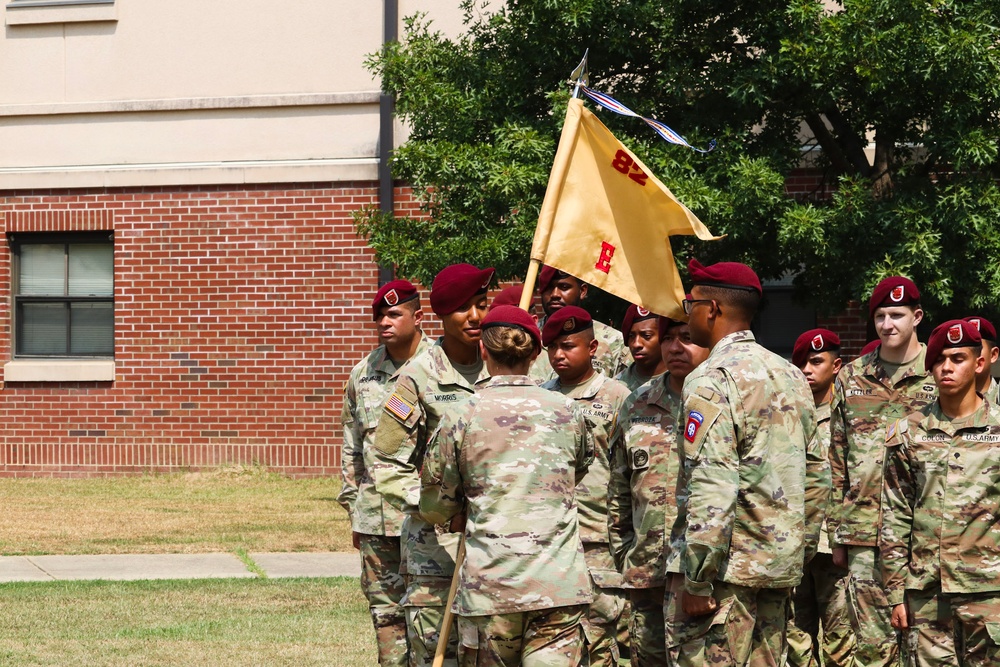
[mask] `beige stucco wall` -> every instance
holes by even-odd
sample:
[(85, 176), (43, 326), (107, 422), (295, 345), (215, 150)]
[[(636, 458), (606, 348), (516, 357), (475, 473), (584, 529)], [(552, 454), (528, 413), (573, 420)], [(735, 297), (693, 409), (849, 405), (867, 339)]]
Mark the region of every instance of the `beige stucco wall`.
[[(377, 51), (382, 41), (383, 4), (378, 0), (301, 0), (291, 3), (256, 0), (170, 0), (118, 0), (101, 5), (23, 9), (6, 0), (4, 37), (0, 42), (0, 188), (94, 186), (211, 182), (216, 172), (219, 182), (375, 178), (378, 135), (378, 84), (363, 66), (365, 55)], [(462, 28), (458, 0), (399, 0), (400, 17), (425, 10), (439, 28), (452, 34)]]

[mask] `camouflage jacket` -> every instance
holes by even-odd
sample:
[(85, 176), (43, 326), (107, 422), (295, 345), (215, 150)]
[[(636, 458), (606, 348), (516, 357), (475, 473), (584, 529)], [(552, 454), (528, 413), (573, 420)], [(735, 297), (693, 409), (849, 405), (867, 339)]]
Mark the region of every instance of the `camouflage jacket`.
[[(386, 401), (374, 438), (372, 471), (377, 490), (387, 501), (408, 514), (404, 521), (402, 546), (405, 572), (410, 575), (452, 577), (459, 535), (447, 531), (446, 527), (429, 524), (419, 517), (420, 472), (429, 438), (444, 415), (460, 409), (463, 400), (473, 395), (474, 389), (453, 366), (444, 351), (441, 338), (421, 354), (411, 359), (398, 375), (396, 388)], [(440, 600), (409, 599), (408, 604), (415, 606), (443, 604)], [(484, 365), (479, 382), (489, 376)]]
[(990, 384), (988, 385), (984, 394), (984, 398), (993, 406), (998, 406), (1000, 399), (1000, 383), (997, 382), (996, 378), (990, 377)]
[(622, 573), (625, 588), (651, 588), (665, 585), (667, 533), (673, 524), (677, 511), (676, 488), (680, 465), (678, 450), (677, 429), (681, 408), (681, 397), (668, 388), (669, 373), (665, 373), (656, 380), (643, 386), (628, 397), (620, 410), (617, 430), (613, 437), (608, 516), (611, 545), (616, 565)]
[[(828, 458), (830, 445), (830, 433), (831, 405), (829, 401), (816, 406), (817, 426), (818, 437), (821, 445), (824, 457)], [(830, 554), (832, 553), (828, 536), (828, 532), (825, 520), (819, 537), (818, 550), (819, 553)]]
[(920, 411), (890, 424), (886, 432), (885, 509), (883, 520), (881, 546), (884, 585), (890, 604), (902, 604), (904, 589), (926, 590), (939, 585), (943, 593), (974, 593), (1000, 591), (1000, 536), (996, 522), (1000, 512), (1000, 416), (994, 406), (985, 401), (976, 413), (960, 421), (948, 419), (936, 401)]
[(573, 401), (536, 386), (528, 376), (494, 376), (456, 410), (443, 417), (431, 443), (422, 473), (423, 488), (419, 506), (426, 519), (440, 523), (467, 508), (466, 557), (453, 611), (464, 616), (503, 614), (589, 603), (592, 596), (579, 530), (574, 490), (594, 458), (593, 442), (582, 414)]
[(679, 441), (685, 457), (681, 473), (678, 519), (674, 527), (674, 554), (680, 558), (689, 594), (711, 595), (715, 579), (751, 588), (783, 588), (799, 584), (805, 563), (814, 556), (830, 492), (830, 468), (817, 434), (817, 420), (811, 391), (801, 370), (757, 344), (751, 331), (743, 330), (724, 337), (713, 348), (707, 360), (686, 378), (683, 392), (685, 421)]
[[(632, 362), (631, 353), (622, 338), (621, 332), (599, 321), (594, 320), (594, 334), (599, 343), (593, 362), (594, 368), (609, 378), (614, 378)], [(529, 374), (539, 385), (557, 377), (549, 362), (547, 353), (543, 350), (531, 367)], [(544, 325), (544, 317), (538, 324), (540, 330)]]
[(876, 546), (882, 517), (881, 511), (884, 457), (884, 436), (888, 424), (924, 407), (935, 399), (937, 394), (933, 378), (923, 371), (925, 348), (922, 344), (920, 353), (903, 377), (893, 387), (879, 356), (878, 349), (843, 367), (836, 380), (831, 409), (831, 435), (830, 456), (833, 490), (827, 524), (831, 543), (835, 545)]
[[(576, 491), (581, 539), (586, 544), (585, 553), (588, 567), (596, 585), (604, 587), (618, 587), (622, 585), (621, 576), (614, 564), (608, 544), (608, 485), (610, 476), (609, 443), (621, 405), (630, 393), (624, 385), (597, 372), (587, 381), (577, 386), (563, 386), (558, 378), (546, 382), (542, 387), (562, 394), (573, 400), (586, 419), (594, 441), (594, 462), (590, 467), (586, 479), (578, 484)], [(599, 544), (606, 545), (603, 549), (587, 548)]]
[(638, 370), (634, 362), (614, 378), (628, 387), (629, 391), (635, 391), (645, 384), (662, 377), (663, 373), (652, 376), (646, 376), (641, 374)]
[[(378, 347), (352, 369), (345, 387), (341, 421), (344, 435), (342, 449), (342, 489), (337, 500), (349, 513), (353, 532), (373, 535), (399, 536), (404, 514), (388, 503), (376, 492), (370, 468), (373, 463), (371, 452), (374, 435), (385, 400), (393, 390), (398, 372), (383, 346)], [(415, 356), (431, 345), (426, 337), (421, 335)]]

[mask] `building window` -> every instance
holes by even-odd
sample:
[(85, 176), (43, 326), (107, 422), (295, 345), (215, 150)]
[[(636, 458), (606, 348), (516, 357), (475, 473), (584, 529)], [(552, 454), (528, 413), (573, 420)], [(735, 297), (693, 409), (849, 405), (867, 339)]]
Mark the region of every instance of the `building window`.
[(7, 0), (6, 5), (6, 24), (10, 26), (55, 23), (69, 23), (99, 21), (117, 21), (117, 5), (114, 0)]
[(16, 234), (12, 236), (15, 334), (14, 355), (18, 358), (107, 358), (114, 356), (114, 281), (113, 242), (109, 232), (95, 234), (54, 235), (50, 234)]

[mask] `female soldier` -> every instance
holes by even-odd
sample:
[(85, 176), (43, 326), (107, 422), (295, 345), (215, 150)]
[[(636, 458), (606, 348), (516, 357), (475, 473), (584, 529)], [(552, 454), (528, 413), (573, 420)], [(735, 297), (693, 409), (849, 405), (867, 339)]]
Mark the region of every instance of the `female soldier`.
[(578, 666), (588, 664), (582, 621), (591, 600), (590, 583), (580, 539), (574, 490), (595, 455), (583, 415), (570, 399), (536, 386), (526, 373), (541, 349), (539, 329), (530, 316), (515, 306), (501, 306), (491, 310), (482, 323), (480, 350), (491, 378), (457, 409), (444, 416), (429, 446), (422, 473), (421, 515), (431, 523), (442, 523), (463, 512), (467, 514), (465, 533), (467, 554), (453, 611), (458, 615), (460, 665)]
[[(448, 532), (447, 527), (424, 522), (417, 513), (420, 487), (420, 470), (429, 436), (437, 429), (440, 419), (476, 390), (476, 383), (487, 377), (486, 368), (479, 354), (480, 324), (487, 311), (487, 289), (493, 277), (493, 268), (481, 270), (469, 264), (456, 264), (445, 268), (433, 280), (430, 298), (431, 309), (442, 320), (444, 335), (425, 351), (411, 359), (400, 371), (394, 393), (387, 398), (374, 438), (372, 473), (378, 493), (388, 502), (407, 514), (402, 527), (402, 556), (407, 589), (401, 604), (405, 607), (411, 667), (431, 667), (436, 650), (458, 545), (458, 534)], [(456, 632), (451, 632), (445, 665), (455, 665)]]

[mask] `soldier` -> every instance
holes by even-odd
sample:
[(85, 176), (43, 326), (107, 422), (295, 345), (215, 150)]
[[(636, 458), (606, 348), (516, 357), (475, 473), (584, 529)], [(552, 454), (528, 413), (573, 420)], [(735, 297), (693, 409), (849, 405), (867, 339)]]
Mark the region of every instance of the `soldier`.
[(1000, 358), (1000, 348), (997, 344), (997, 334), (994, 325), (987, 319), (977, 316), (963, 318), (974, 325), (982, 338), (983, 354), (986, 363), (982, 371), (977, 374), (977, 392), (983, 395), (985, 399), (995, 406), (1000, 398), (1000, 385), (992, 376), (992, 367)]
[(423, 314), (417, 289), (408, 281), (396, 280), (383, 285), (373, 300), (372, 309), (381, 345), (353, 368), (346, 386), (341, 420), (344, 432), (342, 476), (343, 485), (337, 501), (347, 510), (351, 520), (353, 545), (360, 550), (362, 565), (361, 583), (373, 620), (379, 652), (379, 664), (405, 667), (408, 661), (405, 611), (400, 603), (405, 590), (401, 568), (400, 533), (404, 515), (382, 499), (375, 488), (371, 473), (374, 432), (386, 398), (393, 390), (399, 370), (408, 360), (430, 346), (420, 328)]
[(682, 389), (685, 378), (708, 357), (709, 350), (692, 343), (687, 323), (660, 317), (658, 333), (668, 369), (666, 373), (633, 391), (621, 408), (613, 438), (611, 479), (609, 483), (609, 526), (612, 551), (632, 605), (631, 658), (633, 667), (650, 667), (667, 664), (663, 609), (666, 571), (666, 533), (676, 517), (676, 488), (680, 464), (676, 426), (680, 418)]
[(684, 459), (677, 488), (682, 491), (672, 537), (671, 557), (680, 559), (681, 576), (673, 576), (665, 603), (665, 638), (671, 661), (681, 665), (782, 665), (786, 649), (785, 635), (790, 589), (800, 582), (803, 566), (815, 553), (830, 488), (829, 467), (818, 438), (814, 404), (801, 371), (756, 343), (749, 328), (763, 295), (758, 277), (746, 264), (722, 263), (706, 267), (691, 259), (692, 298), (684, 300), (693, 342), (712, 349), (708, 359), (686, 378), (683, 394), (684, 428), (680, 441)]
[(925, 368), (932, 371), (938, 390), (937, 400), (905, 418), (892, 422), (886, 430), (885, 508), (881, 544), (883, 575), (892, 612), (892, 626), (914, 634), (910, 639), (915, 664), (987, 667), (1000, 664), (1000, 536), (996, 519), (1000, 514), (1000, 420), (995, 408), (976, 393), (976, 377), (985, 365), (979, 332), (968, 322), (953, 320), (936, 327), (927, 344)]
[(597, 347), (592, 320), (588, 312), (576, 306), (565, 306), (547, 318), (541, 340), (547, 349), (550, 362), (558, 377), (543, 384), (543, 388), (560, 393), (572, 399), (588, 421), (594, 441), (594, 460), (585, 480), (576, 487), (580, 531), (594, 599), (584, 620), (591, 666), (617, 667), (619, 655), (617, 639), (619, 622), (623, 615), (625, 600), (621, 575), (616, 568), (609, 545), (608, 524), (609, 441), (619, 409), (630, 392), (624, 385), (594, 370), (592, 360)]
[[(546, 317), (550, 316), (560, 308), (570, 305), (579, 306), (586, 297), (589, 286), (575, 277), (548, 266), (543, 266), (539, 273), (538, 286), (543, 310)], [(594, 331), (598, 346), (594, 362), (594, 368), (610, 378), (616, 377), (631, 361), (628, 350), (624, 344), (618, 331), (600, 321), (594, 321)], [(555, 374), (548, 361), (547, 354), (538, 357), (532, 367), (530, 374), (539, 384), (554, 378)], [(538, 323), (540, 328), (544, 326), (544, 319)]]
[(900, 659), (898, 638), (890, 623), (890, 610), (882, 586), (877, 544), (880, 530), (884, 456), (884, 435), (887, 424), (923, 407), (935, 399), (936, 389), (924, 368), (924, 347), (917, 339), (916, 328), (923, 318), (919, 289), (906, 277), (894, 276), (882, 280), (873, 292), (868, 306), (881, 342), (876, 349), (844, 366), (837, 377), (831, 409), (831, 439), (830, 456), (833, 480), (833, 493), (828, 522), (834, 564), (849, 568), (848, 606), (857, 643), (855, 662), (860, 667), (895, 666)]
[[(789, 652), (788, 664), (797, 667), (826, 665), (830, 667), (849, 666), (853, 657), (855, 641), (847, 608), (847, 570), (834, 566), (825, 525), (821, 531), (818, 553), (805, 567), (802, 581), (792, 593), (793, 615), (788, 631)], [(817, 413), (818, 433), (824, 453), (828, 453), (830, 441), (830, 404), (832, 397), (834, 380), (842, 365), (839, 336), (826, 329), (812, 329), (801, 334), (793, 346), (792, 363), (802, 370), (811, 389)], [(822, 625), (822, 642), (819, 631)]]
[(541, 349), (539, 330), (528, 314), (515, 306), (499, 306), (484, 317), (481, 350), (492, 378), (441, 420), (430, 445), (422, 474), (421, 512), (427, 521), (438, 524), (465, 512), (466, 557), (454, 606), (461, 637), (460, 662), (463, 666), (546, 665), (587, 665), (586, 644), (582, 622), (592, 595), (580, 535), (574, 491), (595, 456), (583, 414), (572, 400), (536, 386), (527, 374), (531, 362)]
[(629, 350), (634, 362), (618, 375), (616, 379), (622, 382), (632, 391), (664, 373), (666, 368), (660, 347), (659, 331), (659, 316), (632, 303), (624, 316), (621, 330), (625, 343)]
[[(428, 440), (443, 415), (456, 409), (461, 400), (473, 394), (477, 382), (489, 377), (479, 353), (480, 325), (487, 311), (487, 289), (493, 275), (493, 268), (481, 270), (469, 264), (457, 264), (444, 268), (434, 279), (430, 296), (431, 309), (442, 319), (444, 335), (420, 355), (413, 358), (399, 374), (394, 392), (387, 399), (376, 431), (373, 450), (375, 463), (372, 467), (377, 491), (388, 501), (407, 514), (402, 530), (402, 543), (407, 589), (403, 602), (406, 612), (411, 666), (431, 665), (436, 648), (457, 552), (458, 535), (443, 527), (428, 523), (419, 517), (420, 471)], [(453, 665), (457, 647), (457, 632), (451, 632), (447, 656)]]

